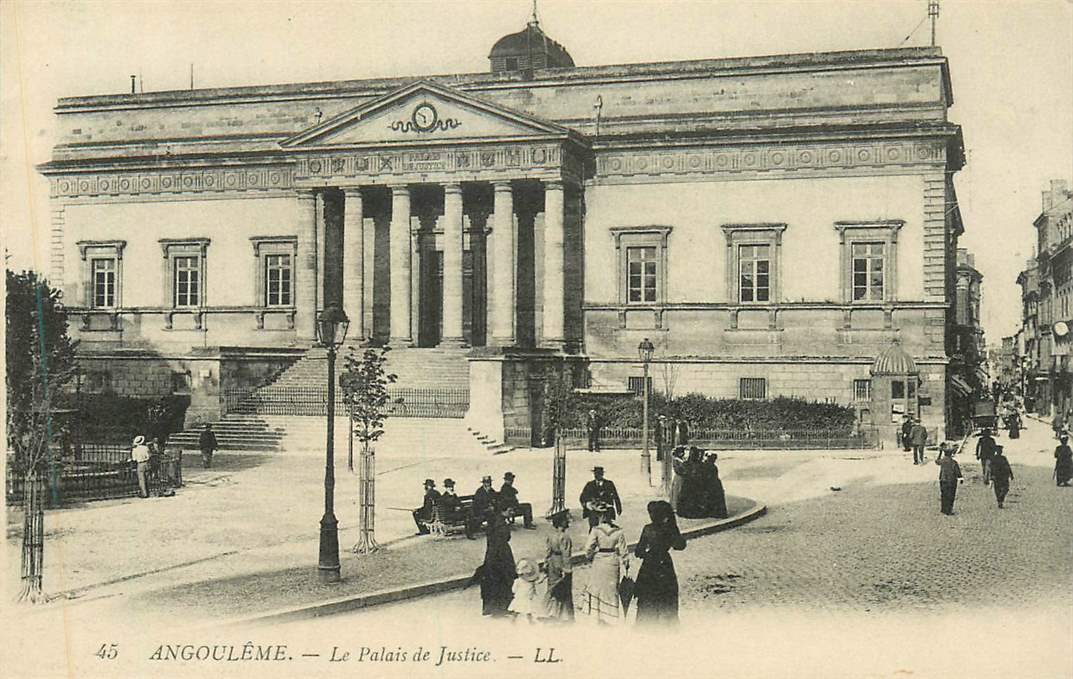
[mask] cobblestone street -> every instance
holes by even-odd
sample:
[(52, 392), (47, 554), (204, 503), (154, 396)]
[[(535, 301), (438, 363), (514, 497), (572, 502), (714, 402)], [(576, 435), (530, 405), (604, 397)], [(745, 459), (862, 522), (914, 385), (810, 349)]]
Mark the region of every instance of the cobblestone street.
[[(997, 508), (992, 489), (984, 485), (969, 441), (959, 457), (966, 482), (959, 488), (954, 517), (940, 514), (934, 450), (925, 465), (916, 468), (899, 450), (861, 456), (826, 454), (821, 458), (790, 453), (762, 460), (743, 454), (722, 461), (727, 485), (768, 504), (769, 515), (731, 531), (691, 541), (685, 551), (674, 554), (681, 590), (681, 625), (674, 645), (692, 649), (697, 663), (708, 657), (721, 675), (740, 677), (888, 677), (1022, 677), (1028, 679), (1073, 676), (1069, 645), (1073, 616), (1073, 489), (1055, 487), (1051, 478), (1053, 442), (1047, 429), (1034, 424), (1019, 442), (1001, 438), (1016, 475), (1003, 510)], [(473, 589), (344, 616), (283, 626), (288, 633), (317, 637), (342, 624), (367, 629), (391, 629), (410, 617), (478, 622), (479, 596)], [(685, 659), (644, 652), (637, 666), (668, 671)], [(621, 653), (621, 632), (610, 632), (602, 639), (586, 630), (587, 644)], [(1001, 650), (981, 653), (975, 646), (993, 641)], [(587, 573), (582, 568), (575, 577), (575, 593), (583, 586)], [(556, 643), (569, 650), (578, 637), (569, 635)], [(493, 634), (518, 635), (516, 625)], [(541, 643), (551, 643), (541, 630)]]
[[(1073, 593), (1073, 563), (1070, 559), (1070, 519), (1073, 509), (1072, 489), (1054, 487), (1048, 468), (1014, 464), (1015, 479), (1004, 508), (998, 509), (991, 489), (983, 485), (977, 464), (963, 460), (967, 481), (959, 490), (955, 517), (939, 514), (937, 482), (845, 488), (826, 497), (776, 507), (760, 520), (724, 534), (693, 542), (677, 560), (685, 607), (697, 611), (768, 607), (802, 606), (814, 610), (942, 610), (952, 606), (1033, 606), (1048, 602), (1069, 602)], [(933, 477), (935, 467), (929, 463), (920, 473)]]

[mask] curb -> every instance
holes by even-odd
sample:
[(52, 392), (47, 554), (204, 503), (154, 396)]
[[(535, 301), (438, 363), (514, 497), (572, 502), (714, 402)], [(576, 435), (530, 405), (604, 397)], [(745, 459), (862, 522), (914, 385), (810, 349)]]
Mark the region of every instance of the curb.
[[(217, 625), (224, 627), (240, 627), (298, 621), (359, 610), (368, 607), (382, 605), (446, 592), (466, 587), (473, 576), (468, 574), (440, 579), (406, 587), (350, 596), (294, 608), (281, 610), (224, 622)], [(682, 536), (688, 540), (731, 529), (760, 518), (768, 512), (766, 505), (758, 504), (739, 515), (683, 531)], [(579, 564), (585, 561), (584, 552), (576, 552), (571, 559), (572, 564)], [(637, 543), (632, 541), (627, 547), (632, 551)]]

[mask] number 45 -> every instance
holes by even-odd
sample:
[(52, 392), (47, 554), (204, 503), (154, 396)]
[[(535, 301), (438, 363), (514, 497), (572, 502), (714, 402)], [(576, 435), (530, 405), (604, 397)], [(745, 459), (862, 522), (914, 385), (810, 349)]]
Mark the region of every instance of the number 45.
[(110, 644), (102, 644), (98, 650), (94, 655), (100, 659), (107, 660), (112, 660), (117, 658), (118, 652), (117, 644), (114, 643)]

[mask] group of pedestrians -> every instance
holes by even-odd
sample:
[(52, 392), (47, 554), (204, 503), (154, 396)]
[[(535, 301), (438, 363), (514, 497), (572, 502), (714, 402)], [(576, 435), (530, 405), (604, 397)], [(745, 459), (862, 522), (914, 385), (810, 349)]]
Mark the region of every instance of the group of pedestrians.
[(914, 465), (925, 464), (925, 449), (928, 438), (928, 431), (919, 418), (910, 415), (906, 415), (903, 420), (900, 433), (902, 445), (905, 452), (913, 451), (913, 461)]
[[(1014, 478), (1013, 470), (1004, 453), (1004, 447), (996, 442), (989, 428), (984, 428), (981, 432), (975, 451), (976, 458), (980, 461), (983, 484), (992, 487), (998, 508), (1002, 509), (1010, 488), (1010, 483)], [(939, 475), (941, 512), (945, 514), (953, 514), (957, 485), (963, 482), (964, 478), (959, 465), (953, 458), (954, 447), (944, 442), (940, 447), (940, 454), (935, 461), (940, 467)], [(1059, 443), (1054, 452), (1055, 464), (1053, 477), (1058, 487), (1069, 487), (1073, 478), (1073, 449), (1068, 445), (1069, 437), (1065, 430), (1060, 430), (1055, 434), (1059, 439)], [(1021, 425), (1017, 421), (1014, 425), (1019, 432)]]
[(714, 451), (710, 452), (696, 447), (678, 446), (672, 453), (672, 465), (673, 475), (670, 496), (670, 504), (679, 516), (686, 518), (726, 518), (728, 514), (724, 487), (720, 479), (717, 463), (718, 456)]
[[(636, 547), (630, 552), (623, 529), (614, 522), (624, 509), (614, 484), (605, 478), (603, 467), (593, 467), (594, 478), (584, 486), (580, 498), (583, 518), (588, 520), (589, 528), (584, 545), (585, 558), (589, 564), (588, 578), (575, 603), (573, 587), (573, 540), (569, 534), (570, 512), (565, 510), (550, 515), (551, 531), (545, 536), (542, 571), (534, 559), (522, 558), (515, 563), (510, 546), (510, 530), (504, 521), (493, 521), (488, 525), (485, 558), (473, 577), (481, 586), (482, 614), (488, 616), (514, 615), (516, 620), (559, 622), (574, 622), (578, 617), (600, 625), (623, 624), (631, 602), (635, 607), (637, 624), (674, 623), (678, 618), (678, 582), (670, 552), (686, 548), (671, 503), (662, 500), (650, 502), (647, 507), (650, 522), (643, 528)], [(630, 577), (632, 557), (640, 561), (635, 580)]]

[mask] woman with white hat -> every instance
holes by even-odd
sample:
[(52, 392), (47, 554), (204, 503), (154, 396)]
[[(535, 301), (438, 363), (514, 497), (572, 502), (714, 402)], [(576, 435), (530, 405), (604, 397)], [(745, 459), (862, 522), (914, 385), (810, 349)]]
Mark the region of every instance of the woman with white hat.
[(140, 435), (134, 438), (132, 445), (131, 456), (131, 460), (136, 462), (140, 497), (145, 498), (149, 497), (147, 481), (147, 473), (150, 456), (150, 451), (148, 447), (145, 443), (145, 437)]

